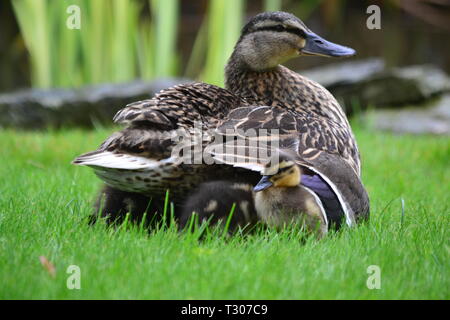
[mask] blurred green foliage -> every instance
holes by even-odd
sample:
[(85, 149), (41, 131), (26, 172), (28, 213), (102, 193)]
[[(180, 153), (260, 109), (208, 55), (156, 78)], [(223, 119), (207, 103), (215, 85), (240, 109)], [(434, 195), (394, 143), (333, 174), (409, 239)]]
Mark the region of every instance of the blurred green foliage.
[(207, 51), (205, 67), (201, 78), (206, 82), (214, 84), (222, 85), (224, 77), (224, 67), (228, 58), (231, 54), (234, 46), (239, 37), (241, 27), (243, 11), (243, 0), (212, 0), (209, 2), (208, 17), (208, 22)]
[[(218, 85), (223, 85), (223, 74), (224, 66), (239, 36), (244, 18), (247, 0), (210, 0), (207, 4), (206, 15), (199, 30), (188, 62), (186, 66), (180, 66), (180, 54), (176, 48), (180, 18), (180, 0), (40, 0), (11, 0), (25, 44), (30, 56), (32, 85), (36, 87), (70, 87), (103, 82), (123, 82), (138, 78), (151, 79), (158, 77), (182, 76), (182, 70), (186, 71), (183, 75)], [(72, 4), (80, 7), (81, 29), (71, 29), (66, 26), (67, 21), (74, 13), (67, 10)], [(265, 0), (261, 3), (266, 11), (281, 10), (282, 0)], [(318, 4), (320, 0), (308, 0), (303, 5)]]
[[(223, 70), (245, 20), (258, 12), (281, 10), (289, 11), (308, 23), (316, 31), (357, 49), (359, 58), (378, 56), (384, 58), (388, 66), (428, 63), (436, 64), (449, 71), (450, 65), (447, 42), (448, 5), (439, 9), (423, 2), (410, 5), (394, 0), (381, 0), (376, 3), (383, 8), (383, 25), (388, 31), (383, 33), (365, 28), (366, 8), (374, 1), (319, 0), (111, 0), (9, 0), (2, 8), (2, 13), (9, 13), (11, 3), (20, 28), (21, 37), (17, 37), (15, 22), (3, 20), (1, 45), (10, 46), (2, 53), (5, 57), (0, 62), (4, 75), (0, 87), (14, 87), (31, 83), (35, 87), (73, 87), (100, 82), (123, 82), (135, 79), (152, 79), (158, 77), (182, 76), (223, 86)], [(66, 23), (72, 14), (66, 10), (72, 5), (78, 5), (81, 13), (81, 30), (67, 28)], [(318, 66), (314, 59), (299, 59), (290, 67), (301, 69)], [(436, 26), (424, 29), (423, 21)], [(406, 16), (402, 12), (409, 12), (410, 17)], [(29, 54), (28, 62), (26, 58), (26, 50)]]
[[(54, 87), (77, 86), (85, 84), (104, 82), (120, 82), (138, 78), (149, 78), (175, 75), (177, 70), (176, 39), (178, 15), (178, 0), (148, 0), (152, 13), (140, 18), (145, 2), (132, 0), (119, 0), (115, 1), (103, 0), (90, 1), (86, 0), (13, 0), (13, 6), (31, 61), (32, 85), (38, 87)], [(66, 11), (72, 4), (80, 7), (81, 29), (69, 29), (65, 22), (73, 13)]]

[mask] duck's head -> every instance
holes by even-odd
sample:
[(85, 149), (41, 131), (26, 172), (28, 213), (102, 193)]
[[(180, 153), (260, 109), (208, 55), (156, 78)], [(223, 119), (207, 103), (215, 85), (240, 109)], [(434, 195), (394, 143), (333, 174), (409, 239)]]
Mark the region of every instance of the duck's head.
[(263, 177), (254, 188), (255, 192), (261, 191), (267, 189), (271, 187), (295, 187), (299, 185), (301, 180), (301, 169), (296, 163), (291, 155), (287, 154), (278, 154), (271, 159), (266, 165), (262, 173)]
[(261, 71), (271, 69), (292, 58), (304, 55), (316, 55), (330, 57), (345, 57), (355, 55), (356, 50), (327, 41), (314, 33), (298, 18), (290, 13), (282, 12), (267, 12), (259, 14), (254, 17), (246, 24), (242, 30), (240, 38), (235, 48), (230, 61), (238, 62), (247, 68), (256, 71)]

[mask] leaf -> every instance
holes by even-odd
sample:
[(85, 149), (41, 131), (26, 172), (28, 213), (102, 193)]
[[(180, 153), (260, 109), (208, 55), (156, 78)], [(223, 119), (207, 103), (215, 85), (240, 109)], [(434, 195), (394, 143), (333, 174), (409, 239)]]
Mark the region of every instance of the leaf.
[(40, 256), (39, 259), (41, 263), (44, 268), (49, 274), (52, 278), (55, 278), (56, 276), (56, 269), (54, 265), (44, 256)]

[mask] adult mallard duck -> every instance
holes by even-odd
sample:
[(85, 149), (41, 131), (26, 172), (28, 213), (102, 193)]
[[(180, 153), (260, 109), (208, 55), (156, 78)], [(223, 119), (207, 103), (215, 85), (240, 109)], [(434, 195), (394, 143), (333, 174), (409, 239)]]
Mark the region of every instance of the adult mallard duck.
[[(368, 213), (366, 194), (359, 179), (360, 171), (359, 152), (346, 116), (333, 96), (322, 86), (280, 65), (286, 60), (303, 55), (317, 55), (333, 57), (353, 56), (355, 50), (325, 41), (307, 28), (303, 22), (291, 14), (283, 12), (272, 12), (257, 15), (246, 24), (226, 67), (226, 89), (203, 83), (194, 83), (176, 86), (162, 91), (153, 98), (128, 105), (115, 116), (114, 121), (127, 126), (124, 130), (113, 134), (97, 150), (83, 155), (74, 160), (74, 164), (90, 166), (107, 185), (115, 190), (115, 208), (104, 204), (110, 211), (100, 210), (101, 215), (115, 217), (125, 210), (133, 200), (130, 193), (138, 193), (153, 199), (152, 204), (163, 198), (166, 190), (170, 188), (171, 198), (175, 203), (180, 203), (193, 188), (203, 181), (214, 179), (223, 179), (256, 183), (258, 177), (247, 170), (245, 174), (229, 165), (186, 164), (182, 157), (173, 152), (180, 134), (179, 129), (192, 133), (196, 122), (200, 122), (204, 129), (212, 129), (218, 125), (232, 127), (238, 126), (251, 128), (276, 127), (294, 137), (296, 143), (288, 146), (297, 153), (298, 161), (304, 163), (309, 170), (334, 186), (332, 191), (338, 194), (341, 204), (349, 213), (347, 223), (351, 225), (355, 215), (364, 216)], [(201, 134), (199, 143), (204, 146), (213, 140), (212, 134)], [(259, 106), (267, 106), (262, 115)], [(119, 192), (125, 193), (122, 200)]]

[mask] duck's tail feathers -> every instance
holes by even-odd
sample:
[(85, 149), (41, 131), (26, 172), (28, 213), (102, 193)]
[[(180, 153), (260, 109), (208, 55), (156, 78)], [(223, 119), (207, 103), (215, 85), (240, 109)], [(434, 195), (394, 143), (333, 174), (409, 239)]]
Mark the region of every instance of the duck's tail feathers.
[(95, 151), (93, 152), (87, 153), (76, 158), (72, 163), (76, 165), (82, 165), (92, 167), (98, 167), (115, 169), (134, 170), (147, 170), (156, 168), (160, 166), (164, 163), (170, 162), (170, 158), (168, 159), (159, 160), (151, 159), (139, 156), (122, 153), (118, 153), (107, 151)]

